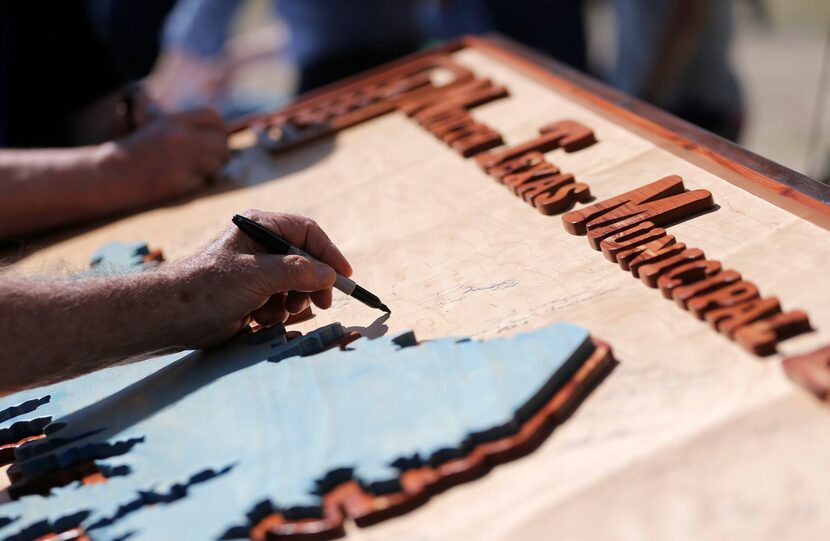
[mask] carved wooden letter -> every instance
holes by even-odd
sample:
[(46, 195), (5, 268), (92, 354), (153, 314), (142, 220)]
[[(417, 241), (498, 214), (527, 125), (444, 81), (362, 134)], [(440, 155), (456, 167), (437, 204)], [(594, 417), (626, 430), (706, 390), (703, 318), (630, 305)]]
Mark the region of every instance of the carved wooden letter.
[(742, 327), (754, 322), (782, 312), (778, 298), (773, 297), (768, 299), (757, 299), (748, 301), (735, 306), (711, 310), (705, 314), (705, 320), (711, 324), (717, 331), (733, 339), (736, 331)]
[[(433, 87), (431, 80), (431, 75), (429, 70), (423, 71), (408, 75), (400, 79), (392, 81), (386, 84), (379, 86), (375, 91), (381, 94), (383, 98), (388, 99), (396, 98), (411, 91), (428, 87)], [(367, 91), (376, 89), (366, 89)], [(367, 92), (373, 94), (373, 92)]]
[(678, 305), (687, 310), (687, 304), (690, 299), (697, 296), (706, 294), (739, 281), (742, 279), (741, 274), (733, 270), (726, 270), (703, 280), (687, 285), (675, 288), (672, 294), (672, 297)]
[(421, 109), (413, 117), (422, 125), (433, 122), (450, 114), (459, 107), (469, 109), (489, 102), (507, 96), (508, 92), (506, 88), (502, 86), (495, 86), (487, 79), (487, 85), (483, 88), (465, 91), (458, 89), (449, 92), (441, 96), (436, 103)]
[(409, 116), (413, 116), (423, 111), (432, 106), (439, 104), (453, 104), (456, 109), (462, 106), (454, 102), (454, 99), (459, 96), (467, 95), (491, 88), (494, 84), (488, 79), (474, 79), (458, 85), (452, 88), (440, 89), (436, 88), (437, 92), (431, 92), (423, 96), (412, 96), (401, 103), (398, 108)]
[(469, 158), (487, 150), (503, 145), (503, 140), (501, 135), (497, 132), (486, 126), (478, 124), (476, 128), (469, 133), (465, 133), (456, 140), (450, 143), (450, 146), (465, 158)]
[(465, 129), (476, 122), (464, 108), (458, 108), (452, 112), (450, 116), (440, 121), (428, 124), (423, 126), (442, 141), (446, 141), (445, 137), (455, 131)]
[(705, 256), (702, 250), (694, 248), (684, 250), (678, 254), (662, 261), (648, 264), (639, 268), (639, 275), (642, 282), (649, 287), (656, 288), (658, 279), (667, 272), (677, 267), (699, 260), (703, 260)]
[(743, 327), (735, 333), (735, 340), (752, 353), (763, 356), (774, 354), (778, 343), (789, 338), (808, 332), (812, 330), (807, 314), (799, 310), (778, 314)]
[(628, 229), (644, 221), (650, 221), (656, 225), (665, 226), (713, 207), (714, 203), (710, 193), (706, 190), (694, 190), (652, 202), (640, 204), (626, 204), (592, 221), (588, 225), (587, 237), (592, 248), (599, 250), (601, 241), (612, 234)]
[(599, 244), (605, 258), (612, 262), (617, 262), (617, 254), (622, 251), (639, 246), (660, 238), (666, 235), (666, 231), (661, 228), (656, 228), (653, 223), (647, 221), (625, 231), (606, 238)]
[(712, 208), (714, 204), (711, 193), (705, 190), (685, 191), (682, 180), (679, 176), (669, 176), (650, 184), (621, 195), (564, 215), (563, 220), (566, 230), (574, 234), (587, 234), (590, 245), (598, 251), (603, 240), (614, 235), (631, 229), (644, 222), (650, 222), (657, 226), (663, 226)]
[(686, 248), (685, 243), (667, 243), (667, 239), (662, 238), (645, 245), (645, 249), (637, 255), (631, 259), (626, 261), (628, 268), (636, 279), (640, 277), (639, 268), (645, 265), (655, 263), (671, 258), (683, 252)]
[(704, 260), (702, 261), (697, 261), (682, 265), (673, 269), (658, 279), (657, 285), (661, 290), (665, 298), (671, 299), (673, 290), (678, 287), (694, 283), (703, 280), (716, 274), (721, 271), (721, 264), (717, 261)]
[(540, 128), (540, 133), (544, 134), (551, 133), (557, 133), (562, 134), (562, 139), (559, 146), (569, 153), (577, 151), (592, 145), (597, 142), (592, 130), (580, 123), (570, 120), (563, 120), (546, 125)]
[(524, 171), (507, 175), (503, 178), (503, 182), (514, 194), (519, 195), (521, 187), (526, 183), (556, 175), (560, 173), (559, 168), (545, 161), (543, 161), (524, 170)]
[(830, 403), (830, 345), (810, 353), (788, 358), (783, 361), (784, 370), (790, 378), (804, 387), (821, 400)]
[(525, 171), (532, 167), (546, 162), (544, 156), (541, 152), (529, 152), (519, 157), (504, 163), (489, 170), (489, 174), (497, 179), (501, 182), (509, 175)]
[(573, 183), (563, 185), (554, 193), (544, 193), (536, 197), (533, 202), (538, 211), (544, 215), (552, 215), (557, 214), (569, 209), (574, 205), (576, 201), (585, 202), (589, 201), (591, 197), (590, 189), (588, 185), (583, 183)]
[(710, 293), (694, 297), (688, 301), (687, 308), (699, 319), (704, 319), (704, 314), (711, 310), (715, 309), (733, 307), (747, 301), (755, 299), (759, 297), (759, 291), (756, 285), (750, 282), (744, 281), (740, 281), (725, 287), (720, 288)]
[(590, 132), (590, 138), (593, 143), (593, 133), (582, 125), (572, 121), (563, 121), (546, 127), (539, 137), (513, 147), (499, 151), (484, 153), (476, 157), (480, 166), (489, 172), (490, 169), (521, 156), (529, 152), (536, 151), (544, 153), (560, 147), (566, 144), (574, 150), (578, 150), (579, 145), (587, 146), (585, 142), (587, 136), (585, 131)]
[(517, 195), (527, 202), (533, 205), (538, 197), (544, 194), (554, 194), (564, 185), (574, 183), (574, 177), (570, 174), (556, 174), (526, 183), (518, 189)]
[(667, 247), (675, 244), (676, 240), (674, 236), (670, 235), (665, 235), (644, 244), (620, 251), (617, 255), (617, 261), (621, 269), (627, 271), (631, 269), (630, 264), (641, 255), (647, 252), (652, 255)]
[(584, 208), (567, 213), (562, 218), (566, 230), (571, 234), (582, 235), (587, 233), (589, 223), (607, 213), (627, 203), (640, 204), (655, 200), (664, 199), (674, 195), (680, 194), (685, 191), (681, 176), (669, 176), (649, 184)]

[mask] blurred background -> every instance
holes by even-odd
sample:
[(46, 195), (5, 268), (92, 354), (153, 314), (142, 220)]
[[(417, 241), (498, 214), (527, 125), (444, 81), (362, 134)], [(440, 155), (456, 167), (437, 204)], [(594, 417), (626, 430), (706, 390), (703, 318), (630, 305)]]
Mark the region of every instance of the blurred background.
[[(761, 155), (814, 178), (830, 183), (830, 84), (828, 71), (830, 62), (830, 0), (761, 0), (754, 2), (735, 1), (734, 32), (729, 57), (742, 91), (744, 106), (743, 126), (737, 142)], [(608, 2), (598, 0), (590, 2), (590, 59), (594, 74), (607, 77), (611, 70), (617, 53), (612, 15)], [(734, 3), (730, 0), (722, 0), (725, 4)]]
[[(390, 57), (458, 34), (498, 30), (545, 51), (606, 81), (744, 145), (755, 152), (815, 178), (830, 183), (830, 66), (830, 3), (826, 0), (717, 0), (663, 1), (587, 0), (575, 14), (576, 0), (525, 3), (452, 0), (422, 2), (410, 13), (405, 1), (397, 3), (400, 16), (370, 22), (394, 27), (407, 17), (428, 30), (398, 32), (390, 47)], [(350, 24), (362, 5), (378, 9), (378, 1), (342, 2), (305, 0), (306, 9), (277, 5), (281, 0), (243, 0), (228, 22), (227, 42), (219, 49), (188, 35), (187, 22), (182, 22), (178, 36), (171, 37), (168, 24), (166, 50), (151, 79), (158, 98), (172, 107), (193, 103), (213, 102), (231, 116), (252, 110), (271, 108), (286, 102), (300, 86), (307, 90), (328, 79), (313, 74), (302, 81), (298, 65), (314, 54), (309, 44), (292, 44), (292, 40), (319, 40), (310, 27), (331, 24), (308, 13), (314, 9), (328, 9), (337, 4), (349, 6), (352, 13), (332, 13), (332, 18)], [(666, 77), (707, 89), (702, 93), (693, 91), (687, 101), (710, 101), (709, 110), (691, 110), (696, 106), (678, 102), (670, 96), (672, 81), (659, 81), (661, 70)], [(509, 26), (531, 26), (525, 21), (509, 21), (500, 28), (499, 10), (525, 9), (531, 17), (548, 23), (527, 32)], [(539, 34), (562, 34), (564, 27), (582, 19), (583, 35), (568, 35), (555, 44), (540, 43)], [(674, 49), (653, 63), (658, 76), (643, 73), (642, 58), (660, 49)], [(176, 49), (182, 50), (196, 48), (204, 63), (176, 61)], [(686, 75), (676, 72), (684, 61), (705, 64), (688, 68)], [(578, 40), (584, 40), (584, 53), (572, 53)], [(661, 28), (669, 37), (641, 36), (660, 33)], [(568, 25), (549, 22), (558, 19)], [(354, 67), (366, 67), (359, 60)]]
[[(204, 105), (216, 106), (226, 119), (280, 106), (297, 94), (462, 34), (498, 32), (590, 74), (786, 166), (823, 181), (830, 182), (830, 0), (145, 0), (139, 3), (122, 0), (67, 0), (52, 6), (52, 11), (85, 9), (95, 34), (114, 58), (112, 80), (144, 81), (151, 97), (169, 111)], [(92, 56), (72, 50), (78, 43), (66, 41), (65, 62), (59, 59), (53, 42), (34, 33), (25, 50), (43, 49), (42, 62), (54, 64), (41, 71), (52, 74), (63, 65), (74, 68), (74, 58)], [(28, 81), (9, 102), (51, 103), (53, 81)], [(75, 71), (66, 75), (79, 87), (102, 74), (100, 63), (87, 60), (87, 81)], [(78, 25), (54, 22), (55, 28), (39, 33), (74, 32), (73, 39), (82, 38)], [(9, 111), (10, 125), (32, 125), (30, 115), (16, 119), (14, 107)], [(33, 6), (27, 16), (18, 19), (42, 17)], [(96, 86), (109, 89), (111, 80), (101, 81)]]

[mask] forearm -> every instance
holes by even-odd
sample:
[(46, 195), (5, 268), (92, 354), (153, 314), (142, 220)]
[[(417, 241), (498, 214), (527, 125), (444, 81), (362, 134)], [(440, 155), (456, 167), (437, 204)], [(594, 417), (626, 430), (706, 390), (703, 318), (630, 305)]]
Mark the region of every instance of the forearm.
[(118, 192), (108, 174), (109, 164), (115, 159), (116, 147), (112, 144), (66, 149), (22, 150), (0, 150), (0, 239), (110, 214), (120, 204)]
[(119, 277), (70, 280), (41, 280), (10, 278), (0, 279), (0, 305), (4, 314), (0, 335), (0, 394), (70, 377), (102, 368), (128, 357), (186, 346), (199, 326), (194, 319), (208, 312), (207, 300), (203, 285), (197, 288), (191, 281), (199, 279), (184, 265), (175, 265), (166, 269)]
[(163, 265), (155, 270), (122, 276), (68, 280), (37, 280), (5, 274), (0, 279), (0, 394), (75, 376), (108, 366), (125, 358), (168, 350), (212, 347), (235, 335), (253, 320), (262, 325), (284, 324), (292, 314), (301, 314), (313, 303), (324, 309), (331, 307), (331, 290), (338, 272), (348, 277), (353, 272), (347, 260), (317, 224), (307, 218), (252, 210), (245, 215), (271, 229), (314, 257), (261, 253), (259, 245), (231, 225), (213, 242), (186, 261)]

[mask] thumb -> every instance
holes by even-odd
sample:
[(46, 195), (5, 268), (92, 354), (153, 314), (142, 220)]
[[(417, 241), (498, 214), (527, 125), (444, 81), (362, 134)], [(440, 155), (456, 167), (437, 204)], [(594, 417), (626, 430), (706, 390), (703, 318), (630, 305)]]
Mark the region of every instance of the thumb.
[(270, 294), (292, 291), (307, 292), (313, 292), (327, 289), (333, 286), (336, 278), (336, 273), (329, 265), (297, 255), (284, 256), (265, 254), (261, 254), (256, 257), (261, 262), (259, 271), (264, 273), (263, 279), (270, 289)]

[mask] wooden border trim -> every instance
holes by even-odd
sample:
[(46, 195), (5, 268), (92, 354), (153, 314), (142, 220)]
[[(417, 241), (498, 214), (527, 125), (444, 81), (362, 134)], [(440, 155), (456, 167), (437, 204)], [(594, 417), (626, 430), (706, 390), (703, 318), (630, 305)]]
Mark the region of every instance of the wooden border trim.
[(653, 106), (609, 87), (593, 78), (550, 58), (526, 48), (502, 36), (491, 35), (487, 37), (469, 36), (461, 39), (466, 46), (481, 51), (510, 65), (533, 78), (574, 98), (580, 103), (605, 116), (611, 113), (621, 124), (663, 148), (721, 177), (735, 185), (784, 209), (830, 230), (830, 186), (801, 174), (765, 158)]

